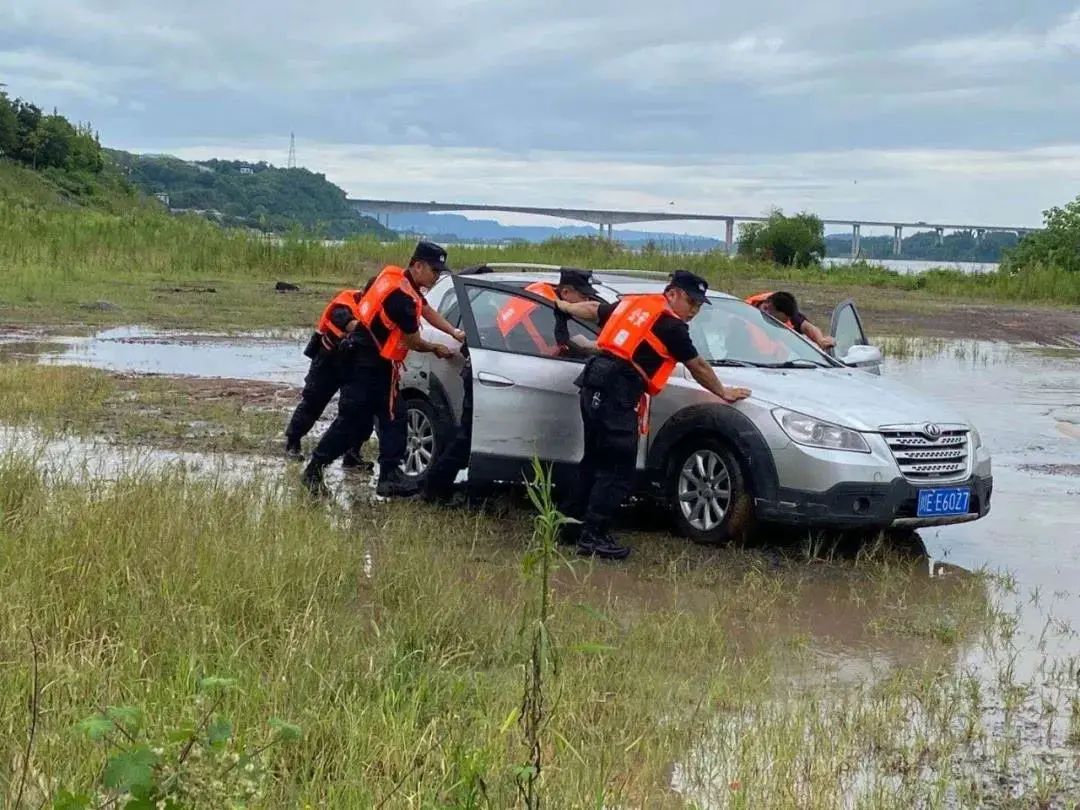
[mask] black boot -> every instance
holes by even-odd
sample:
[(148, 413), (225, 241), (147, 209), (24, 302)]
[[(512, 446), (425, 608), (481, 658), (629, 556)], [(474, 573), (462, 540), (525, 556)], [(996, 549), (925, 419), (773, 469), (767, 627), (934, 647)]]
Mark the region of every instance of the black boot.
[(610, 533), (598, 534), (586, 529), (582, 533), (577, 545), (579, 554), (583, 556), (593, 556), (613, 560), (622, 560), (629, 556), (631, 549), (618, 543)]
[(376, 494), (381, 497), (409, 497), (415, 495), (419, 492), (419, 486), (416, 481), (408, 479), (396, 466), (388, 472), (380, 474), (376, 490)]
[(301, 440), (289, 437), (286, 437), (286, 442), (284, 452), (287, 460), (294, 461), (303, 461), (304, 457), (300, 441)]
[(373, 462), (367, 461), (360, 456), (359, 451), (349, 451), (344, 456), (341, 463), (342, 469), (348, 472), (370, 473), (374, 471), (374, 466)]
[(583, 528), (581, 523), (573, 522), (575, 523), (565, 523), (559, 527), (557, 535), (557, 544), (569, 546), (578, 544), (582, 534)]
[(323, 466), (312, 462), (307, 465), (303, 472), (301, 481), (303, 485), (314, 498), (321, 499), (327, 499), (331, 497), (331, 493), (324, 481), (323, 476)]

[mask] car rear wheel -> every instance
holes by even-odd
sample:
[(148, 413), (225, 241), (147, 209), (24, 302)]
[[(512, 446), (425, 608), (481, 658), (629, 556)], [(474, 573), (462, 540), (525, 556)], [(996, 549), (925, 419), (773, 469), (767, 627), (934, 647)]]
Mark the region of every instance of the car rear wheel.
[(434, 407), (425, 399), (416, 397), (407, 399), (405, 403), (405, 414), (407, 430), (405, 455), (400, 466), (402, 473), (407, 477), (414, 480), (421, 480), (425, 477), (433, 462), (437, 452), (441, 449), (439, 423)]
[(701, 438), (684, 443), (673, 454), (669, 468), (667, 497), (676, 531), (700, 543), (713, 544), (744, 541), (749, 535), (753, 524), (753, 505), (740, 464), (729, 448), (716, 438)]

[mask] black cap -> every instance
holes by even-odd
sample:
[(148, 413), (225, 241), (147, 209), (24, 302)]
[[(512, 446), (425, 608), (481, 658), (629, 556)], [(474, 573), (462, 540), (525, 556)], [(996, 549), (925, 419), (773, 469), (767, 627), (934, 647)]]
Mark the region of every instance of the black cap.
[(430, 265), (437, 273), (447, 272), (449, 268), (446, 263), (447, 256), (447, 252), (444, 248), (437, 244), (429, 241), (419, 241), (413, 253), (411, 261), (423, 261)]
[(669, 282), (669, 288), (673, 287), (683, 290), (691, 300), (699, 303), (710, 304), (707, 296), (708, 284), (704, 278), (685, 270), (676, 270), (672, 275)]
[(600, 299), (599, 292), (591, 285), (592, 271), (573, 268), (563, 268), (560, 272), (559, 286), (568, 286), (584, 294), (595, 299)]

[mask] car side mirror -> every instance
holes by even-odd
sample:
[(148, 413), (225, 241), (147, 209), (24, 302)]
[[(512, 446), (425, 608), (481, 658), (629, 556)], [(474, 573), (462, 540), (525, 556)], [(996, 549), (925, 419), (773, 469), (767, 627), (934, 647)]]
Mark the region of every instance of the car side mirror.
[(852, 345), (848, 352), (843, 358), (839, 358), (842, 363), (849, 366), (857, 366), (875, 364), (880, 364), (883, 360), (883, 355), (880, 349), (875, 346), (863, 345)]

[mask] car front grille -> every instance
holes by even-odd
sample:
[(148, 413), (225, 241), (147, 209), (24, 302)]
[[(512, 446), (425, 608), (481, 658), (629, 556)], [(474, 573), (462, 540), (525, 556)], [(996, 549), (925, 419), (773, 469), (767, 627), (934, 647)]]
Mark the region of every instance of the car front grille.
[(970, 452), (969, 434), (966, 429), (944, 429), (939, 437), (931, 438), (918, 429), (890, 429), (881, 431), (903, 475), (907, 480), (918, 483), (931, 483), (965, 478), (969, 474), (970, 464), (969, 456)]

